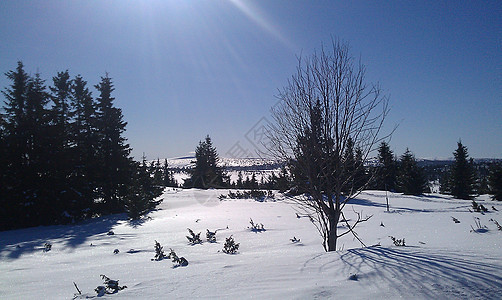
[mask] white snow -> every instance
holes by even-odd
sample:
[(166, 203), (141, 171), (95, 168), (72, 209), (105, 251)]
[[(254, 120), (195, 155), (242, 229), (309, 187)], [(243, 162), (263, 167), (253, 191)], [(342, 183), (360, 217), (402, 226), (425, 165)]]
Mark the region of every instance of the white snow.
[[(389, 193), (390, 212), (386, 212), (384, 191), (365, 191), (345, 210), (348, 218), (355, 218), (354, 210), (374, 217), (357, 228), (358, 234), (368, 246), (380, 243), (380, 246), (364, 247), (350, 235), (346, 235), (338, 241), (340, 251), (324, 253), (321, 238), (308, 218), (296, 218), (295, 207), (278, 197), (277, 201), (229, 200), (221, 201), (216, 197), (227, 190), (194, 190), (168, 189), (163, 196), (164, 200), (159, 209), (149, 214), (150, 219), (130, 224), (123, 215), (107, 216), (76, 225), (42, 227), (0, 232), (0, 299), (71, 299), (76, 292), (74, 281), (83, 293), (79, 298), (96, 297), (95, 287), (103, 285), (100, 273), (128, 287), (115, 294), (102, 296), (106, 299), (339, 299), (500, 299), (502, 292), (502, 233), (490, 219), (501, 222), (502, 203), (491, 201), (486, 196), (476, 200), (491, 210), (484, 215), (469, 212), (470, 202), (436, 194), (420, 197)], [(171, 260), (153, 261), (155, 240), (161, 243), (167, 255), (170, 247), (189, 261), (189, 266), (174, 268)], [(206, 229), (217, 230), (217, 242), (190, 246), (186, 238), (188, 227), (205, 237)], [(230, 256), (221, 252), (226, 237), (231, 235), (240, 246), (238, 253)], [(257, 223), (263, 223), (266, 231), (257, 233), (251, 232), (248, 227), (250, 217)], [(477, 218), (488, 230), (484, 233), (471, 232)], [(405, 239), (406, 247), (394, 246), (389, 236)], [(53, 244), (49, 252), (42, 251), (46, 242)], [(293, 237), (300, 239), (298, 243), (290, 242)], [(457, 218), (461, 223), (453, 223), (452, 217)], [(355, 273), (358, 280), (348, 279)], [(106, 235), (112, 229), (115, 235)], [(118, 254), (113, 253), (114, 249), (120, 249)]]

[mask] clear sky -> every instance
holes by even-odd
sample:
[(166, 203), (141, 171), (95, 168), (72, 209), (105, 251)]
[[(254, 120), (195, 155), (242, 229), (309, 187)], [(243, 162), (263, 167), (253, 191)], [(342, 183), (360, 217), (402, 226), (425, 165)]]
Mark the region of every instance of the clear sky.
[[(183, 156), (194, 150), (200, 140), (209, 133), (221, 157), (236, 156), (236, 146), (252, 153), (255, 130), (270, 119), (269, 109), (276, 101), (277, 90), (285, 86), (296, 68), (298, 55), (308, 55), (335, 36), (348, 42), (354, 55), (367, 66), (367, 81), (378, 82), (391, 99), (391, 111), (386, 124), (386, 130), (400, 124), (389, 145), (400, 156), (408, 146), (417, 157), (432, 158), (450, 158), (460, 138), (473, 158), (502, 158), (502, 1), (323, 1), (267, 0), (259, 1), (229, 0), (87, 1), (0, 1), (0, 72), (4, 73), (15, 68), (18, 60), (22, 60), (28, 73), (40, 72), (47, 81), (59, 71), (68, 69), (73, 76), (80, 74), (93, 86), (106, 71), (114, 79), (116, 106), (121, 108), (128, 124), (126, 134), (136, 159), (145, 153), (148, 158)], [(0, 87), (5, 88), (8, 82), (4, 75), (0, 79)]]

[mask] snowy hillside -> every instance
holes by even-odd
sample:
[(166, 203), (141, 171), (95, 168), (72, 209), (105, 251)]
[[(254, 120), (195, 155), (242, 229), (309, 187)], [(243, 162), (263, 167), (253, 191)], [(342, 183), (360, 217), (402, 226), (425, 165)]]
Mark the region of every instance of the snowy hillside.
[[(163, 196), (164, 201), (159, 210), (149, 214), (150, 219), (132, 225), (121, 215), (104, 217), (75, 225), (42, 227), (0, 232), (0, 299), (71, 299), (77, 291), (73, 281), (83, 293), (76, 298), (96, 297), (95, 287), (103, 285), (102, 274), (128, 287), (104, 298), (109, 299), (191, 299), (198, 298), (221, 299), (442, 299), (499, 299), (502, 294), (502, 233), (491, 219), (502, 223), (502, 204), (484, 198), (476, 200), (491, 210), (485, 214), (469, 212), (470, 201), (452, 199), (446, 196), (435, 195), (417, 197), (389, 194), (390, 212), (385, 211), (385, 192), (366, 191), (345, 210), (349, 216), (355, 210), (374, 217), (359, 226), (358, 233), (367, 245), (381, 245), (364, 248), (348, 234), (339, 240), (340, 251), (329, 253), (323, 251), (320, 237), (308, 218), (296, 218), (295, 207), (277, 195), (275, 201), (233, 200), (220, 201), (216, 196), (225, 191), (168, 189)], [(170, 248), (190, 262), (188, 266), (174, 268), (171, 260), (153, 261), (155, 240), (162, 244), (167, 255)], [(205, 239), (206, 229), (217, 230), (217, 242), (190, 246), (186, 238), (189, 227)], [(221, 252), (225, 239), (232, 235), (240, 246), (237, 253), (232, 255)], [(250, 218), (264, 225), (265, 231), (254, 234), (248, 227)], [(395, 246), (389, 236), (405, 240), (406, 247)], [(44, 243), (52, 244), (50, 251), (44, 252)], [(301, 241), (294, 243), (290, 241), (294, 236)], [(456, 224), (451, 217), (458, 219)]]
[[(274, 166), (279, 162), (271, 159), (255, 158), (219, 158), (219, 165), (228, 169), (236, 169), (234, 168), (242, 169), (246, 168), (265, 169), (269, 169)], [(172, 158), (167, 159), (168, 164), (170, 168), (189, 168), (193, 166), (193, 162), (195, 161), (195, 157), (191, 156), (186, 156), (188, 157)]]

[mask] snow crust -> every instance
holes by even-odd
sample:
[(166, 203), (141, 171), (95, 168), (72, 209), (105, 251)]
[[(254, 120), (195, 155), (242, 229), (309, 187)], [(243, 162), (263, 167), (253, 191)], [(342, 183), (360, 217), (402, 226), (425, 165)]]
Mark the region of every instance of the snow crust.
[[(386, 192), (366, 191), (346, 207), (347, 218), (356, 218), (351, 209), (373, 217), (358, 227), (357, 232), (368, 247), (364, 247), (350, 235), (346, 235), (338, 241), (340, 251), (325, 253), (322, 247), (322, 240), (308, 218), (297, 218), (295, 206), (279, 196), (273, 201), (258, 202), (253, 200), (219, 200), (218, 196), (227, 190), (167, 189), (162, 197), (164, 201), (159, 210), (149, 213), (148, 219), (134, 223), (127, 221), (125, 215), (108, 216), (73, 225), (40, 227), (12, 231), (0, 232), (0, 299), (71, 299), (76, 292), (74, 281), (82, 292), (77, 298), (97, 298), (94, 288), (104, 283), (99, 275), (103, 274), (128, 287), (113, 295), (103, 295), (104, 299), (311, 299), (500, 299), (502, 292), (502, 233), (490, 219), (501, 221), (502, 204), (489, 200), (486, 195), (475, 201), (491, 209), (485, 215), (469, 212), (470, 202), (435, 194), (419, 197), (388, 193), (391, 212), (385, 212)], [(171, 248), (190, 262), (188, 266), (174, 268), (170, 260), (154, 261), (154, 240), (160, 242), (167, 254)], [(196, 233), (217, 230), (217, 242), (191, 246), (186, 239), (189, 227)], [(231, 235), (240, 246), (238, 254), (230, 255), (221, 252), (225, 239)], [(250, 217), (256, 223), (262, 223), (267, 231), (253, 233), (248, 227)], [(395, 246), (389, 237), (405, 238), (406, 247)], [(476, 227), (476, 217), (486, 229), (481, 233), (471, 231)], [(50, 251), (43, 252), (45, 242), (53, 244)], [(290, 242), (294, 236), (301, 242)], [(452, 217), (458, 219), (460, 223), (453, 222)], [(111, 229), (115, 234), (107, 235)]]

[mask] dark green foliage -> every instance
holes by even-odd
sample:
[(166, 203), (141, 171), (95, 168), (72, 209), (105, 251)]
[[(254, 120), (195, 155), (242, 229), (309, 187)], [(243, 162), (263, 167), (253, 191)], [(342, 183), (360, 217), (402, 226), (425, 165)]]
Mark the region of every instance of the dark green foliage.
[(494, 163), (490, 168), (489, 178), (488, 179), (489, 181), (490, 191), (492, 195), (492, 199), (495, 200), (502, 201), (502, 163)]
[(227, 254), (235, 254), (238, 250), (240, 245), (239, 243), (235, 243), (233, 236), (231, 236), (227, 238), (226, 239), (223, 250), (222, 251)]
[(0, 115), (0, 207), (0, 230), (42, 225), (59, 224), (77, 221), (108, 213), (129, 211), (134, 219), (161, 202), (151, 200), (159, 195), (159, 187), (150, 183), (156, 177), (144, 172), (129, 156), (130, 150), (123, 135), (126, 123), (122, 119), (121, 109), (114, 107), (112, 94), (113, 86), (111, 79), (106, 75), (97, 86), (99, 96), (95, 101), (81, 76), (76, 76), (72, 81), (68, 71), (60, 72), (52, 79), (52, 85), (48, 89), (38, 73), (32, 76), (25, 73), (23, 63), (18, 62), (17, 68), (5, 74), (11, 84), (1, 92), (5, 98)]
[(360, 148), (355, 148), (352, 138), (348, 138), (346, 147), (343, 159), (343, 165), (344, 165), (342, 177), (345, 179), (343, 192), (347, 195), (351, 195), (352, 193), (361, 189), (365, 185), (367, 181), (363, 161), (362, 152)]
[(401, 156), (399, 164), (398, 171), (397, 181), (398, 191), (402, 192), (408, 195), (420, 195), (428, 191), (427, 183), (422, 168), (418, 167), (417, 162), (413, 154), (407, 149), (405, 153)]
[(231, 199), (254, 199), (258, 201), (263, 201), (267, 198), (272, 199), (275, 197), (272, 191), (270, 191), (270, 190), (266, 192), (262, 190), (251, 190), (249, 191), (237, 191), (235, 192), (229, 191), (227, 195), (221, 195), (219, 196), (220, 200), (228, 198)]
[(99, 155), (97, 160), (101, 162), (101, 170), (98, 183), (98, 197), (102, 199), (102, 208), (105, 212), (114, 213), (123, 211), (123, 204), (128, 192), (126, 186), (130, 184), (131, 164), (131, 160), (129, 156), (131, 150), (125, 139), (122, 135), (125, 130), (126, 122), (124, 122), (121, 109), (114, 107), (114, 103), (115, 98), (111, 95), (114, 90), (112, 80), (106, 73), (105, 77), (101, 77), (101, 82), (94, 87), (98, 90), (99, 95), (96, 100), (97, 104), (98, 128), (99, 136), (98, 151)]
[(220, 188), (225, 185), (226, 179), (222, 168), (218, 166), (219, 158), (216, 149), (212, 144), (211, 138), (208, 135), (204, 141), (201, 141), (195, 151), (195, 159), (196, 157), (195, 165), (191, 172), (191, 177), (185, 181), (185, 186), (205, 189), (210, 188)]
[(450, 170), (449, 185), (450, 192), (455, 198), (462, 199), (472, 199), (475, 193), (475, 186), (476, 180), (473, 163), (472, 159), (469, 160), (467, 149), (460, 141), (457, 143), (458, 147), (454, 154), (455, 161)]
[(474, 200), (472, 200), (471, 205), (472, 203), (472, 207), (475, 212), (479, 212), (483, 213), (488, 212), (488, 210), (484, 205), (480, 204), (479, 204)]
[(405, 245), (405, 241), (404, 237), (403, 239), (398, 239), (392, 236), (389, 236), (393, 242), (395, 246), (407, 246)]
[(167, 258), (170, 258), (174, 264), (174, 266), (175, 268), (181, 266), (183, 267), (188, 265), (188, 260), (183, 257), (178, 257), (174, 250), (172, 249), (170, 249), (170, 253), (168, 254)]
[(207, 229), (206, 236), (207, 241), (211, 243), (216, 243), (216, 231), (212, 232)]
[(127, 286), (119, 286), (118, 280), (113, 280), (104, 275), (100, 275), (104, 282), (105, 286), (99, 286), (94, 290), (97, 292), (98, 296), (102, 296), (105, 294), (114, 294), (123, 289), (127, 288)]
[(202, 239), (201, 241), (200, 235), (201, 233), (196, 234), (189, 228), (187, 228), (188, 232), (189, 232), (190, 236), (186, 236), (188, 240), (191, 245), (200, 244), (202, 244)]
[(261, 232), (266, 231), (263, 224), (261, 223), (254, 223), (254, 222), (251, 218), (250, 221), (251, 227), (248, 227), (254, 232)]
[(389, 146), (386, 142), (382, 142), (378, 149), (378, 155), (379, 165), (377, 168), (377, 172), (375, 180), (376, 188), (380, 190), (392, 191), (396, 191), (397, 175), (397, 164), (394, 155)]
[(139, 219), (149, 211), (153, 209), (161, 203), (164, 199), (156, 199), (162, 194), (163, 188), (155, 183), (155, 178), (151, 176), (147, 169), (145, 158), (143, 158), (142, 164), (135, 163), (134, 167), (135, 171), (132, 175), (131, 184), (128, 188), (129, 190), (126, 198), (125, 199), (125, 208), (130, 219), (135, 220)]
[(160, 243), (155, 240), (155, 256), (153, 260), (158, 261), (162, 260), (167, 257), (164, 252), (163, 249), (163, 248)]

